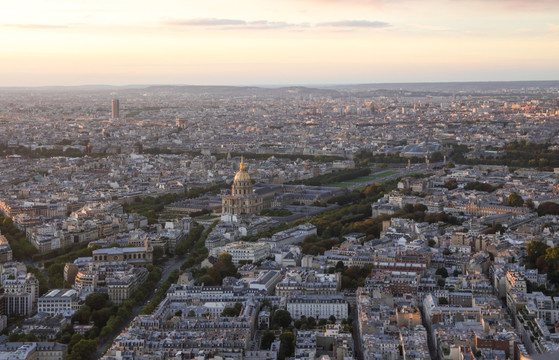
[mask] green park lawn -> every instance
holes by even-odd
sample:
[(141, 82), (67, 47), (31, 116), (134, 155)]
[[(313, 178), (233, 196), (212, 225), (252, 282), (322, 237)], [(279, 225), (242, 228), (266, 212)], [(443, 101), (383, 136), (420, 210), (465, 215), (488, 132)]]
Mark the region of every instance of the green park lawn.
[(369, 176), (356, 178), (356, 179), (336, 183), (328, 185), (329, 186), (336, 187), (340, 187), (344, 188), (353, 185), (361, 183), (366, 183), (375, 181), (377, 179), (387, 177), (393, 175), (397, 173), (396, 171), (388, 171), (380, 173)]

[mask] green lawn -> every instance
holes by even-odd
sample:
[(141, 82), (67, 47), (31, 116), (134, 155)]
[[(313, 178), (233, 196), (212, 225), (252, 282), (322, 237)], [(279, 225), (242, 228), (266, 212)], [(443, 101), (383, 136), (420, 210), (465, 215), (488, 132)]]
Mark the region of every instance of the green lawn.
[(393, 175), (397, 173), (396, 171), (388, 171), (376, 174), (370, 176), (362, 177), (347, 181), (327, 185), (329, 186), (336, 187), (340, 187), (344, 188), (353, 185), (357, 184), (362, 183), (372, 182), (377, 179), (382, 178)]

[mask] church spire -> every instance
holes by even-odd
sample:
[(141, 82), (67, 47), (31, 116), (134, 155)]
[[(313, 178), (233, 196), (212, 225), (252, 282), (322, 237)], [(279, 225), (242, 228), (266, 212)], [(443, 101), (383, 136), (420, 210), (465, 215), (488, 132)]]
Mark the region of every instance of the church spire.
[(244, 158), (245, 157), (241, 156), (241, 160), (240, 167), (239, 171), (245, 171)]

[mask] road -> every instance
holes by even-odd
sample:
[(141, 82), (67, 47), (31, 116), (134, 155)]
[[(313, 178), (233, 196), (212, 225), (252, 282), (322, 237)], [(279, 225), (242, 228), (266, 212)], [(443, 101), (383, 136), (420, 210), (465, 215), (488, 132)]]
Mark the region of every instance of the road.
[[(98, 344), (97, 349), (97, 358), (100, 358), (106, 351), (109, 346), (113, 342), (117, 335), (121, 333), (125, 328), (129, 326), (133, 319), (140, 313), (142, 308), (152, 299), (155, 294), (155, 290), (149, 295), (149, 297), (141, 303), (135, 306), (129, 315), (124, 324), (118, 329), (115, 332), (108, 340)], [(179, 269), (183, 262), (187, 260), (188, 254), (182, 257), (176, 256), (167, 260), (160, 268), (162, 272), (161, 278), (156, 285), (155, 289), (158, 289), (164, 281), (166, 281), (169, 276), (174, 270)], [(196, 244), (194, 243), (188, 251), (192, 251)], [(208, 228), (204, 225), (205, 229)]]
[[(108, 348), (112, 343), (118, 334), (120, 334), (125, 328), (129, 326), (133, 319), (140, 313), (142, 309), (152, 298), (155, 294), (155, 291), (153, 291), (146, 300), (135, 306), (132, 310), (127, 318), (125, 323), (115, 331), (115, 333), (106, 341), (98, 343), (97, 350), (97, 354), (96, 358), (101, 358)], [(155, 290), (169, 277), (170, 273), (176, 269), (179, 269), (181, 265), (186, 259), (186, 257), (174, 257), (169, 259), (160, 269), (162, 270), (162, 274), (161, 278), (156, 285)]]
[(437, 354), (438, 352), (435, 345), (435, 341), (433, 337), (433, 335), (429, 326), (428, 325), (422, 306), (419, 306), (420, 310), (422, 322), (422, 324), (427, 331), (428, 347), (431, 359), (436, 359), (438, 358)]
[(354, 291), (352, 294), (346, 294), (345, 298), (350, 305), (350, 312), (349, 316), (353, 319), (353, 331), (352, 335), (354, 344), (354, 357), (358, 360), (363, 360), (363, 356), (361, 338), (359, 327), (359, 321), (357, 305), (357, 295)]

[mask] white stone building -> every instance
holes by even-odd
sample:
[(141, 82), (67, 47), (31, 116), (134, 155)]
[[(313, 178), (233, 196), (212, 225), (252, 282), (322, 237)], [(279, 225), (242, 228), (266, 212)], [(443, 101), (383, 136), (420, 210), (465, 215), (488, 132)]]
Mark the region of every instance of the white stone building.
[(348, 318), (348, 305), (343, 296), (339, 295), (295, 295), (289, 297), (287, 301), (287, 310), (293, 318), (298, 319), (303, 316), (310, 317), (312, 316), (316, 319), (326, 319), (333, 315), (337, 319)]
[(242, 262), (253, 263), (266, 258), (271, 255), (269, 244), (244, 242), (240, 241), (227, 244), (223, 246), (212, 249), (210, 255), (216, 256), (216, 257), (223, 253), (228, 253), (232, 256), (232, 260), (235, 265), (237, 265)]
[(79, 308), (79, 294), (76, 290), (70, 289), (52, 289), (44, 295), (38, 298), (38, 313), (47, 313), (53, 315), (64, 312), (76, 312)]

